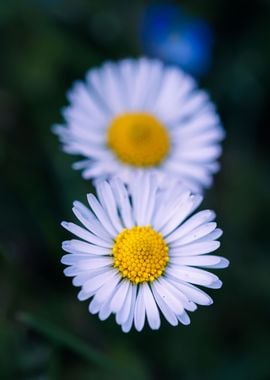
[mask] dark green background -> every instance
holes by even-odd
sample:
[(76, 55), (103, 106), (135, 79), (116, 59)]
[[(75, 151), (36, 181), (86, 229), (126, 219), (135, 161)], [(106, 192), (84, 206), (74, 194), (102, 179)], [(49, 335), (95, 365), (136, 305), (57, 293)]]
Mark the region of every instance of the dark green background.
[(45, 379), (129, 379), (234, 380), (270, 380), (270, 254), (268, 241), (269, 235), (269, 162), (267, 152), (269, 148), (270, 46), (270, 2), (265, 0), (251, 2), (222, 0), (188, 1), (182, 2), (192, 14), (206, 18), (213, 25), (216, 35), (213, 62), (209, 75), (201, 79), (200, 84), (209, 91), (219, 110), (227, 132), (221, 171), (216, 178), (214, 187), (208, 194), (203, 206), (217, 210), (219, 225), (225, 230), (220, 253), (232, 261), (229, 269), (220, 273), (225, 286), (219, 291), (208, 291), (216, 302), (209, 308), (200, 307), (192, 316), (192, 325), (173, 328), (164, 322), (157, 333), (146, 328), (142, 333), (123, 334), (112, 318), (104, 323), (88, 313), (87, 304), (76, 300), (76, 290), (62, 273), (60, 242), (69, 237), (58, 224), (64, 219), (71, 220), (71, 204), (74, 199), (85, 200), (85, 195), (92, 187), (70, 168), (74, 158), (60, 152), (57, 138), (51, 134), (51, 124), (61, 121), (60, 108), (66, 104), (65, 93), (74, 79), (82, 78), (87, 69), (106, 60), (141, 55), (137, 35), (140, 13), (145, 3), (141, 1), (56, 0), (46, 1), (1, 0), (0, 5), (0, 159), (1, 175), (0, 198), (1, 221), (0, 266), (0, 379)]

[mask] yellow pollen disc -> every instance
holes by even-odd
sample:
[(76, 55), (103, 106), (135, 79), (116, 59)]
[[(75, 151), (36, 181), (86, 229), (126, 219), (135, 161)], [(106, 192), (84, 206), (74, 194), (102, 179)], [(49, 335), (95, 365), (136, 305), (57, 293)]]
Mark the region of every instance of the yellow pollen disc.
[(168, 247), (161, 234), (157, 232), (150, 226), (136, 226), (130, 229), (125, 229), (117, 235), (112, 251), (114, 259), (114, 267), (117, 268), (123, 277), (128, 279), (133, 283), (151, 282), (153, 281), (162, 275), (169, 260), (168, 251)]
[(162, 162), (169, 152), (170, 146), (170, 139), (166, 127), (157, 119), (153, 116), (147, 113), (124, 113), (114, 118), (110, 124), (107, 133), (107, 141), (108, 145), (115, 154), (119, 160), (127, 164), (140, 167), (156, 166)]

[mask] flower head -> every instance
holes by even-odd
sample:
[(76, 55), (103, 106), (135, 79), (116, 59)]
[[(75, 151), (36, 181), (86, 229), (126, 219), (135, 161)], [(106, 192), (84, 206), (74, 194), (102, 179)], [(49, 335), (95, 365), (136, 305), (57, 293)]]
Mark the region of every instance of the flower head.
[(87, 74), (85, 82), (76, 82), (68, 96), (70, 105), (62, 111), (67, 124), (55, 126), (54, 131), (58, 134), (66, 152), (83, 156), (85, 160), (76, 163), (74, 167), (83, 170), (84, 178), (97, 180), (108, 179), (116, 175), (120, 177), (127, 183), (131, 180), (136, 172), (142, 170), (156, 172), (160, 181), (176, 178), (196, 192), (212, 184), (212, 177), (219, 167), (217, 159), (221, 153), (220, 141), (224, 135), (218, 115), (206, 92), (197, 89), (195, 81), (189, 76), (177, 68), (164, 66), (160, 61), (142, 58), (137, 60), (128, 59), (115, 63), (107, 62), (99, 69), (92, 69)]
[(63, 249), (69, 253), (62, 257), (62, 263), (69, 266), (64, 271), (65, 275), (74, 277), (73, 284), (82, 287), (77, 297), (82, 301), (90, 298), (89, 311), (94, 314), (98, 313), (100, 319), (104, 320), (114, 313), (119, 324), (124, 332), (128, 332), (133, 324), (138, 331), (143, 329), (146, 318), (151, 329), (159, 329), (161, 313), (171, 325), (176, 325), (180, 322), (188, 325), (190, 321), (187, 311), (195, 311), (198, 305), (211, 305), (212, 299), (194, 284), (211, 288), (220, 288), (222, 284), (216, 275), (196, 267), (209, 268), (224, 268), (229, 264), (227, 259), (209, 254), (218, 248), (220, 244), (217, 240), (223, 232), (216, 227), (214, 211), (204, 210), (190, 216), (202, 201), (202, 195), (192, 195), (185, 187), (172, 184), (159, 188), (156, 176), (139, 172), (127, 186), (117, 177), (97, 184), (97, 197), (88, 193), (90, 209), (79, 202), (74, 202), (74, 213), (84, 227), (64, 221), (63, 226), (79, 238), (63, 242)]
[(153, 57), (157, 57), (167, 63), (179, 66), (186, 71), (196, 76), (204, 74), (208, 71), (212, 59), (213, 37), (213, 32), (211, 26), (205, 20), (193, 17), (187, 14), (181, 6), (169, 4), (154, 4), (146, 6), (144, 11), (140, 28), (140, 39), (142, 48), (144, 53)]

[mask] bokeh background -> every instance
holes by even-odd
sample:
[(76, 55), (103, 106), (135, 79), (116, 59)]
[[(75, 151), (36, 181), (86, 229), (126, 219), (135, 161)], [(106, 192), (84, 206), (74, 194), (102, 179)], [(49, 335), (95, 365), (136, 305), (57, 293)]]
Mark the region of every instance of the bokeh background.
[[(108, 0), (11, 0), (0, 2), (0, 165), (1, 171), (0, 206), (0, 378), (24, 380), (67, 379), (118, 379), (245, 380), (270, 380), (270, 323), (269, 179), (270, 61), (270, 4), (268, 0), (248, 1), (211, 0), (174, 2), (174, 7), (180, 5), (189, 16), (201, 19), (208, 24), (212, 34), (210, 49), (207, 53), (208, 66), (200, 73), (195, 70), (200, 85), (208, 91), (217, 105), (227, 133), (222, 160), (222, 170), (216, 177), (215, 186), (208, 192), (203, 206), (217, 210), (219, 225), (225, 230), (220, 254), (229, 258), (232, 263), (228, 270), (220, 272), (224, 285), (221, 291), (208, 291), (216, 302), (209, 308), (200, 307), (193, 315), (191, 326), (172, 328), (165, 321), (156, 333), (147, 328), (143, 333), (123, 334), (112, 318), (104, 322), (88, 313), (86, 302), (80, 303), (76, 298), (76, 290), (62, 272), (60, 242), (68, 237), (59, 224), (61, 220), (72, 220), (71, 207), (73, 199), (85, 201), (85, 194), (91, 190), (91, 184), (81, 179), (80, 173), (70, 169), (74, 158), (61, 153), (57, 139), (51, 132), (51, 125), (62, 121), (60, 110), (66, 103), (65, 93), (75, 79), (82, 78), (88, 68), (98, 65), (105, 60), (158, 53), (149, 47), (147, 38), (159, 33), (158, 22), (153, 21), (145, 31), (145, 15), (150, 3), (142, 1)], [(184, 34), (176, 28), (172, 33), (165, 28), (165, 37), (157, 35), (156, 42), (180, 41)], [(172, 48), (169, 60), (180, 64), (177, 47)]]

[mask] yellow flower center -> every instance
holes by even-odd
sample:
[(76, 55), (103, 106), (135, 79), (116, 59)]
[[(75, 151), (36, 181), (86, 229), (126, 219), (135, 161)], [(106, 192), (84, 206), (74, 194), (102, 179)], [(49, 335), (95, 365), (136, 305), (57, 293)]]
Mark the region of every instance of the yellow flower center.
[(157, 232), (150, 226), (136, 226), (130, 229), (125, 229), (117, 235), (112, 251), (114, 259), (114, 267), (117, 268), (123, 277), (128, 279), (133, 283), (151, 282), (153, 281), (162, 275), (169, 260), (168, 251), (168, 247), (161, 234)]
[(127, 164), (139, 167), (144, 167), (155, 166), (161, 163), (168, 154), (170, 147), (170, 139), (166, 127), (153, 116), (147, 113), (125, 113), (115, 117), (111, 122), (107, 134), (107, 144), (115, 154), (119, 160)]

